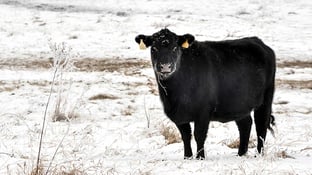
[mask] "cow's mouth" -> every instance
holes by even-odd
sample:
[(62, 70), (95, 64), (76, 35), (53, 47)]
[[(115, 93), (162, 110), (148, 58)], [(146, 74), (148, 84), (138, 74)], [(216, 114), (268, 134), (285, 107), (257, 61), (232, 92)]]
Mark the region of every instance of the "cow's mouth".
[(157, 72), (158, 78), (161, 80), (167, 80), (168, 79), (174, 74), (175, 70), (174, 68), (173, 70), (165, 72)]
[(173, 72), (168, 72), (164, 73), (160, 72), (157, 74), (159, 75), (159, 79), (164, 80), (168, 79), (171, 75), (172, 73)]

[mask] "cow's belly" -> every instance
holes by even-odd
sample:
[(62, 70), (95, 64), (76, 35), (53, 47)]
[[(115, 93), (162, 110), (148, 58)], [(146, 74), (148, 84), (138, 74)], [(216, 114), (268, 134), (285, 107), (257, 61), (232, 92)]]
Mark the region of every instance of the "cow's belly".
[(216, 121), (224, 123), (227, 122), (232, 121), (239, 120), (246, 117), (250, 115), (251, 111), (252, 110), (246, 110), (248, 111), (243, 111), (230, 113), (214, 112), (211, 117), (211, 121)]
[(218, 121), (225, 121), (236, 120), (240, 118), (247, 117), (245, 116), (250, 115), (250, 112), (254, 109), (258, 108), (263, 102), (263, 92), (264, 92), (262, 83), (258, 83), (254, 84), (246, 82), (246, 84), (235, 84), (238, 86), (231, 86), (223, 87), (221, 88), (221, 92), (219, 91), (218, 99), (217, 102), (213, 118)]
[(228, 121), (235, 120), (248, 116), (253, 109), (257, 108), (259, 102), (257, 100), (249, 98), (237, 98), (239, 97), (234, 98), (228, 97), (230, 98), (224, 99), (218, 104), (217, 105), (213, 113), (213, 119), (217, 121)]

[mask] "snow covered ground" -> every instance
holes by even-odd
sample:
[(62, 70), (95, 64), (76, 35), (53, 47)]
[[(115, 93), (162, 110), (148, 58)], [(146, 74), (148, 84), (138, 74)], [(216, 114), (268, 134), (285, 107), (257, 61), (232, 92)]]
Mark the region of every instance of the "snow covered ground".
[[(30, 174), (35, 165), (44, 110), (48, 99), (54, 69), (49, 66), (54, 53), (49, 49), (50, 44), (65, 42), (67, 47), (71, 47), (72, 69), (65, 70), (63, 76), (64, 80), (62, 97), (64, 112), (72, 117), (70, 122), (61, 121), (53, 122), (52, 116), (57, 98), (58, 85), (54, 88), (48, 114), (47, 126), (44, 137), (41, 162), (43, 167), (47, 168), (59, 144), (61, 144), (50, 168), (50, 175), (62, 172), (71, 172), (75, 174), (312, 174), (312, 60), (312, 1), (299, 0), (295, 1), (283, 0), (266, 1), (256, 0), (210, 1), (204, 0), (192, 1), (182, 0), (178, 2), (174, 0), (105, 0), (56, 0), (52, 1), (42, 0), (0, 0), (0, 161), (0, 174)], [(138, 34), (151, 34), (165, 27), (179, 34), (192, 33), (199, 40), (217, 40), (230, 39), (257, 35), (275, 50), (278, 59), (277, 86), (273, 108), (277, 126), (276, 139), (269, 134), (266, 141), (264, 156), (257, 156), (254, 146), (256, 137), (254, 127), (251, 136), (252, 143), (247, 156), (236, 157), (237, 149), (228, 146), (238, 138), (238, 130), (233, 122), (224, 124), (215, 122), (211, 123), (206, 142), (206, 161), (183, 160), (183, 146), (176, 128), (164, 115), (157, 93), (154, 76), (149, 61), (149, 51), (140, 51), (133, 38)]]

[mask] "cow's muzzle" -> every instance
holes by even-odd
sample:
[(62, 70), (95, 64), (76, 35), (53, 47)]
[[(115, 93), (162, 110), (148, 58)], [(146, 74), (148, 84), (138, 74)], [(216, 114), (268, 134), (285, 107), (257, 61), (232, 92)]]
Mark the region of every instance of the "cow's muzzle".
[(160, 63), (158, 69), (157, 73), (158, 73), (160, 79), (166, 79), (172, 75), (172, 74), (175, 70), (175, 65), (172, 63), (166, 63), (164, 64)]

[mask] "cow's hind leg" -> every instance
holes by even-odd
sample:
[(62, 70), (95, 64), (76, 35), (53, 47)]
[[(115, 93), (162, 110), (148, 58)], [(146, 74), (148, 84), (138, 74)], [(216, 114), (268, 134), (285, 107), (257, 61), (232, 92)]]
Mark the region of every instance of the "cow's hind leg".
[(257, 148), (258, 152), (261, 153), (266, 136), (267, 132), (267, 128), (268, 130), (270, 127), (270, 119), (275, 117), (271, 117), (272, 109), (272, 103), (274, 91), (274, 87), (267, 89), (264, 95), (263, 104), (254, 111), (254, 117), (256, 126), (257, 138), (258, 143)]
[(191, 138), (192, 134), (191, 131), (191, 127), (189, 123), (184, 124), (178, 125), (177, 126), (181, 134), (182, 139), (184, 144), (184, 159), (191, 159), (193, 155), (192, 153), (191, 144)]
[(248, 150), (248, 143), (249, 141), (251, 128), (252, 122), (251, 116), (249, 114), (249, 116), (236, 121), (237, 126), (238, 126), (240, 138), (240, 143), (238, 153), (239, 157), (240, 156), (244, 155)]

